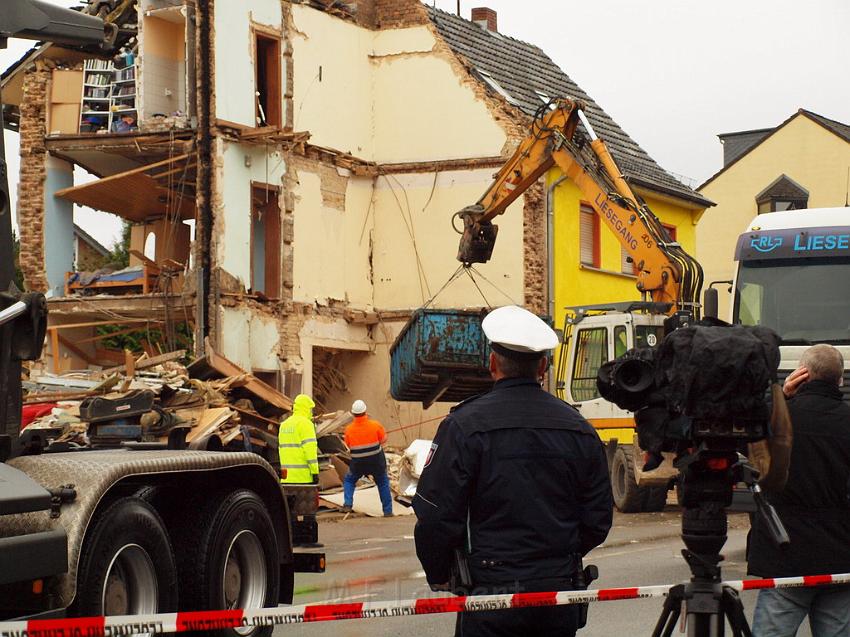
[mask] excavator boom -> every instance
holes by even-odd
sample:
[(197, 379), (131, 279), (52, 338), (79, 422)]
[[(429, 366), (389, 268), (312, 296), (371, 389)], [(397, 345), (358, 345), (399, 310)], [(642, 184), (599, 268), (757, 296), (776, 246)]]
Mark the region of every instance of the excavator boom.
[[(529, 134), (495, 176), (494, 181), (478, 202), (456, 213), (463, 220), (463, 231), (457, 258), (464, 264), (483, 263), (490, 259), (499, 228), (491, 222), (530, 186), (555, 165), (576, 184), (610, 231), (615, 235), (636, 265), (639, 291), (649, 295), (654, 302), (670, 304), (670, 313), (686, 310), (696, 317), (702, 280), (702, 270), (698, 263), (671, 239), (656, 216), (634, 193), (621, 172), (604, 142), (596, 136), (583, 111), (583, 103), (560, 98), (543, 108), (534, 119)], [(577, 128), (580, 122), (590, 142)]]

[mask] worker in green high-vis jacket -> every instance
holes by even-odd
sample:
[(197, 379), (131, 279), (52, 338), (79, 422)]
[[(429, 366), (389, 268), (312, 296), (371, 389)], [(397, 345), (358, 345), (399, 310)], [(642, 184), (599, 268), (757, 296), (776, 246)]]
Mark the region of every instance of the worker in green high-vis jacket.
[(279, 431), (279, 453), (281, 469), (281, 482), (285, 484), (318, 484), (319, 467), (317, 454), (318, 450), (316, 433), (312, 418), (315, 404), (311, 398), (304, 394), (300, 394), (295, 398), (292, 414), (281, 423)]

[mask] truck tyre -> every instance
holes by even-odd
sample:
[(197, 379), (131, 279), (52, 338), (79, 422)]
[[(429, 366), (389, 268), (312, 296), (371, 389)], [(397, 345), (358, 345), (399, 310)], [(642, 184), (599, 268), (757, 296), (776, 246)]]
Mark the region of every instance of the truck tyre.
[[(267, 508), (258, 494), (246, 489), (241, 489), (231, 493), (211, 494), (200, 508), (199, 517), (182, 528), (176, 545), (181, 589), (181, 610), (210, 610), (275, 607), (279, 604), (280, 568), (276, 534)], [(240, 628), (211, 631), (220, 637), (264, 637), (271, 634), (273, 626), (248, 626)]]
[(160, 517), (150, 504), (137, 497), (124, 497), (114, 502), (95, 516), (81, 550), (76, 587), (76, 597), (71, 613), (77, 616), (132, 615), (177, 611), (177, 569), (171, 542)]
[(614, 455), (611, 468), (611, 480), (614, 503), (618, 510), (624, 513), (631, 513), (640, 512), (643, 501), (643, 495), (635, 482), (631, 450), (623, 447), (618, 447)]
[(667, 500), (667, 487), (647, 487), (640, 490), (644, 493), (643, 511), (650, 512), (659, 512), (664, 510)]

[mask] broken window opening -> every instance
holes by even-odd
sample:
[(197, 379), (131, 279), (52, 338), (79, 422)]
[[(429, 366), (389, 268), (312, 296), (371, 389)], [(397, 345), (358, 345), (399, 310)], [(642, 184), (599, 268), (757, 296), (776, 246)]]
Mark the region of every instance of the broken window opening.
[(270, 298), (279, 298), (281, 274), (281, 234), (280, 193), (278, 188), (268, 185), (253, 184), (251, 191), (251, 281), (250, 288), (253, 293), (260, 293)]
[(256, 74), (255, 79), (256, 95), (255, 106), (257, 127), (282, 127), (281, 61), (281, 52), (280, 39), (257, 33), (255, 43)]
[[(312, 396), (314, 401), (322, 411), (331, 411), (331, 405), (337, 405), (341, 396), (345, 396), (348, 389), (348, 379), (343, 367), (344, 351), (338, 349), (323, 347), (312, 347)], [(344, 399), (344, 403), (350, 402)]]

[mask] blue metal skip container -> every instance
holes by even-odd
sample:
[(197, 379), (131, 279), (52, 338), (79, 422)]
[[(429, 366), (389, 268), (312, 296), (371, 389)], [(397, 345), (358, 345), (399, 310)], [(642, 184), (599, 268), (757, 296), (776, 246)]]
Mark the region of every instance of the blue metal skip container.
[(391, 395), (395, 400), (421, 402), (426, 408), (435, 402), (457, 402), (490, 389), (493, 383), (489, 371), (489, 346), (480, 324), (487, 311), (421, 309), (416, 311), (390, 348), (391, 364)]

